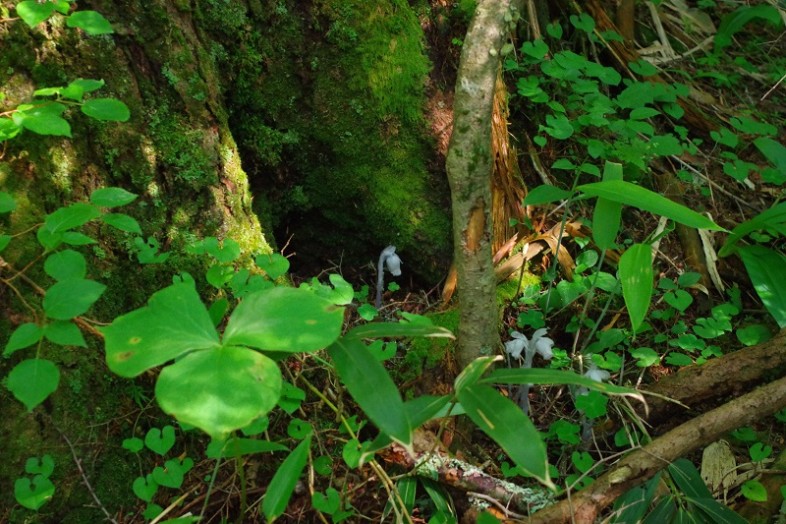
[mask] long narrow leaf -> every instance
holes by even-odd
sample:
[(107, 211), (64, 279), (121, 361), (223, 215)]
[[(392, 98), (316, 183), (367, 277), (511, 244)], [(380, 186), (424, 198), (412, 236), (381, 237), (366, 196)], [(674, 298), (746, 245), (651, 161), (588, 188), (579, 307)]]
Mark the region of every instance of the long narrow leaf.
[(438, 337), (455, 338), (453, 334), (447, 329), (443, 327), (402, 322), (395, 323), (391, 322), (376, 322), (360, 325), (350, 330), (346, 335), (357, 338), (373, 338), (396, 337), (415, 337), (419, 336), (428, 337)]
[(397, 388), (382, 364), (377, 360), (359, 339), (352, 337), (343, 337), (330, 346), (327, 350), (336, 367), (336, 371), (349, 392), (371, 421), (375, 423), (380, 430), (405, 446), (411, 445), (411, 427), (407, 411)]
[(538, 431), (530, 420), (518, 406), (489, 386), (477, 384), (463, 387), (457, 393), (459, 400), (472, 421), (501, 447), (516, 464), (539, 481), (550, 488), (554, 487), (549, 475), (546, 447)]
[(296, 484), (306, 465), (311, 441), (311, 434), (299, 444), (281, 464), (271, 480), (263, 501), (262, 507), (267, 520), (271, 521), (281, 515), (285, 511)]
[(775, 228), (786, 223), (786, 202), (782, 202), (762, 212), (751, 219), (741, 223), (732, 230), (718, 254), (720, 257), (724, 257), (734, 252), (735, 244), (746, 235), (754, 231), (770, 228)]
[(721, 227), (702, 215), (686, 207), (645, 188), (622, 180), (609, 180), (577, 186), (577, 190), (591, 197), (601, 197), (614, 202), (635, 207), (665, 217), (694, 228), (724, 231)]
[(640, 327), (645, 317), (651, 301), (653, 289), (653, 277), (651, 247), (645, 244), (634, 244), (624, 252), (620, 259), (618, 268), (624, 299), (630, 318), (632, 328), (634, 332)]
[(596, 381), (569, 371), (542, 368), (520, 369), (514, 369), (506, 368), (493, 370), (489, 375), (479, 380), (478, 384), (537, 384), (541, 385), (560, 384), (576, 385), (608, 394), (629, 396), (644, 401), (641, 393), (634, 389)]
[(781, 328), (786, 327), (786, 257), (779, 253), (765, 247), (756, 245), (738, 247), (739, 254), (747, 270), (756, 291), (765, 306)]

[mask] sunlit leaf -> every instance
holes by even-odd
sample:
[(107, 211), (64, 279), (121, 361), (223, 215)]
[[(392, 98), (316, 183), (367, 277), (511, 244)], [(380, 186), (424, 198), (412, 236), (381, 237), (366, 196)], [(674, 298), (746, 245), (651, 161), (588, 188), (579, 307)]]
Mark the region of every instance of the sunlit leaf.
[(150, 299), (147, 306), (116, 318), (110, 325), (101, 329), (105, 336), (106, 356), (108, 365), (113, 372), (126, 377), (133, 377), (152, 367), (161, 365), (192, 350), (214, 347), (219, 345), (218, 335), (205, 307), (193, 286), (188, 283), (179, 283), (168, 287), (154, 294)]
[(76, 203), (69, 206), (60, 208), (45, 218), (44, 227), (51, 233), (58, 233), (70, 230), (80, 226), (100, 216), (101, 212), (96, 206), (85, 203)]
[(162, 409), (182, 422), (198, 427), (214, 438), (223, 439), (232, 431), (246, 426), (275, 407), (280, 395), (282, 379), (280, 371), (274, 361), (258, 352), (247, 348), (237, 347), (216, 347), (190, 353), (161, 370), (155, 389), (156, 397)]
[(339, 337), (343, 321), (343, 308), (336, 306), (329, 301), (305, 289), (297, 288), (276, 287), (248, 294), (231, 314), (224, 335), (224, 345), (245, 345), (268, 351), (298, 352), (303, 351), (308, 352), (325, 348)]
[(68, 27), (79, 28), (83, 30), (89, 35), (95, 35), (110, 34), (114, 32), (113, 28), (107, 19), (98, 12), (90, 10), (79, 10), (67, 17), (66, 22)]
[(281, 464), (271, 480), (262, 503), (262, 508), (266, 518), (270, 521), (281, 515), (285, 511), (297, 483), (306, 465), (312, 436), (309, 436), (299, 444)]
[(653, 290), (652, 247), (646, 244), (634, 244), (625, 251), (620, 259), (618, 268), (625, 303), (628, 310), (633, 331), (637, 331), (643, 322), (650, 304)]
[(339, 339), (328, 348), (328, 353), (336, 366), (336, 371), (346, 388), (371, 421), (375, 423), (381, 431), (406, 446), (411, 443), (411, 424), (399, 391), (384, 367), (371, 353), (361, 341), (353, 337)]
[(457, 392), (458, 398), (470, 419), (505, 451), (515, 464), (547, 486), (553, 486), (549, 474), (546, 447), (540, 434), (531, 421), (517, 405), (489, 386), (477, 384), (464, 387)]
[(90, 202), (97, 206), (110, 208), (122, 206), (129, 204), (138, 198), (136, 194), (129, 192), (124, 189), (115, 187), (109, 187), (105, 188), (100, 188), (92, 192), (90, 196)]
[(786, 257), (780, 253), (758, 245), (738, 247), (738, 252), (745, 266), (754, 288), (765, 306), (781, 328), (786, 327)]
[(577, 190), (591, 197), (602, 197), (615, 202), (639, 208), (657, 215), (664, 216), (687, 226), (696, 228), (722, 231), (723, 229), (712, 221), (700, 214), (659, 194), (623, 180), (610, 180), (577, 186)]

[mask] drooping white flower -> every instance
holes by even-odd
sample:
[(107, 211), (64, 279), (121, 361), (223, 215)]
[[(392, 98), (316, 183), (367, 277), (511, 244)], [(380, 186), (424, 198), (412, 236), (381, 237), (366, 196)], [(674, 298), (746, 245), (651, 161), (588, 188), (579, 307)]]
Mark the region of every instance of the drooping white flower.
[(599, 369), (593, 362), (589, 368), (584, 374), (584, 376), (594, 381), (598, 382), (602, 382), (610, 378), (610, 374), (608, 371)]
[(529, 342), (526, 336), (519, 332), (514, 331), (510, 334), (513, 339), (505, 343), (505, 351), (512, 357), (516, 359), (521, 358), (522, 351), (528, 346)]
[(514, 358), (519, 359), (522, 357), (522, 352), (524, 353), (525, 363), (525, 367), (531, 367), (532, 358), (537, 351), (543, 358), (548, 360), (553, 357), (552, 347), (554, 346), (554, 341), (546, 336), (547, 328), (541, 328), (534, 332), (531, 340), (520, 332), (514, 331), (511, 334), (512, 340), (505, 343), (505, 351)]

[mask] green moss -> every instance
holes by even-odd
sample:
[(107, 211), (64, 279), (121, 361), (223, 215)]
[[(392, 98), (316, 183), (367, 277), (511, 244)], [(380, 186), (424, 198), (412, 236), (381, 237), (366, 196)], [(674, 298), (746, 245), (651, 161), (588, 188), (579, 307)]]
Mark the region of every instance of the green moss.
[[(400, 368), (401, 381), (405, 382), (414, 379), (423, 374), (425, 369), (429, 369), (443, 362), (447, 351), (451, 350), (454, 344), (451, 339), (438, 337), (420, 337), (412, 339)], [(443, 327), (456, 334), (458, 329), (459, 319), (459, 310), (455, 308), (442, 312), (425, 314), (436, 326)]]

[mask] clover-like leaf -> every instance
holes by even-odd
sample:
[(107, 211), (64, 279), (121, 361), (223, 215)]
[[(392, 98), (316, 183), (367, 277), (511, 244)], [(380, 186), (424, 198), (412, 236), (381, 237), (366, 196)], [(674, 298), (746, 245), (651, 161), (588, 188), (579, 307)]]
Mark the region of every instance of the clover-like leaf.
[(133, 377), (150, 368), (163, 364), (192, 350), (219, 346), (219, 339), (209, 315), (193, 286), (188, 283), (178, 283), (159, 291), (152, 296), (147, 306), (116, 318), (113, 322), (102, 330), (105, 336), (106, 357), (108, 365), (113, 372), (125, 377)]
[(246, 348), (229, 346), (213, 348), (190, 353), (171, 365), (163, 369), (156, 384), (155, 394), (162, 409), (182, 422), (198, 427), (214, 438), (224, 438), (232, 431), (243, 427), (273, 409), (280, 395), (282, 379), (280, 371), (274, 361), (258, 352)]
[(268, 351), (296, 352), (301, 351), (314, 351), (327, 347), (339, 337), (343, 320), (343, 308), (336, 306), (329, 301), (305, 289), (278, 287), (259, 291), (247, 295), (230, 316), (224, 335), (224, 345), (245, 345)]

